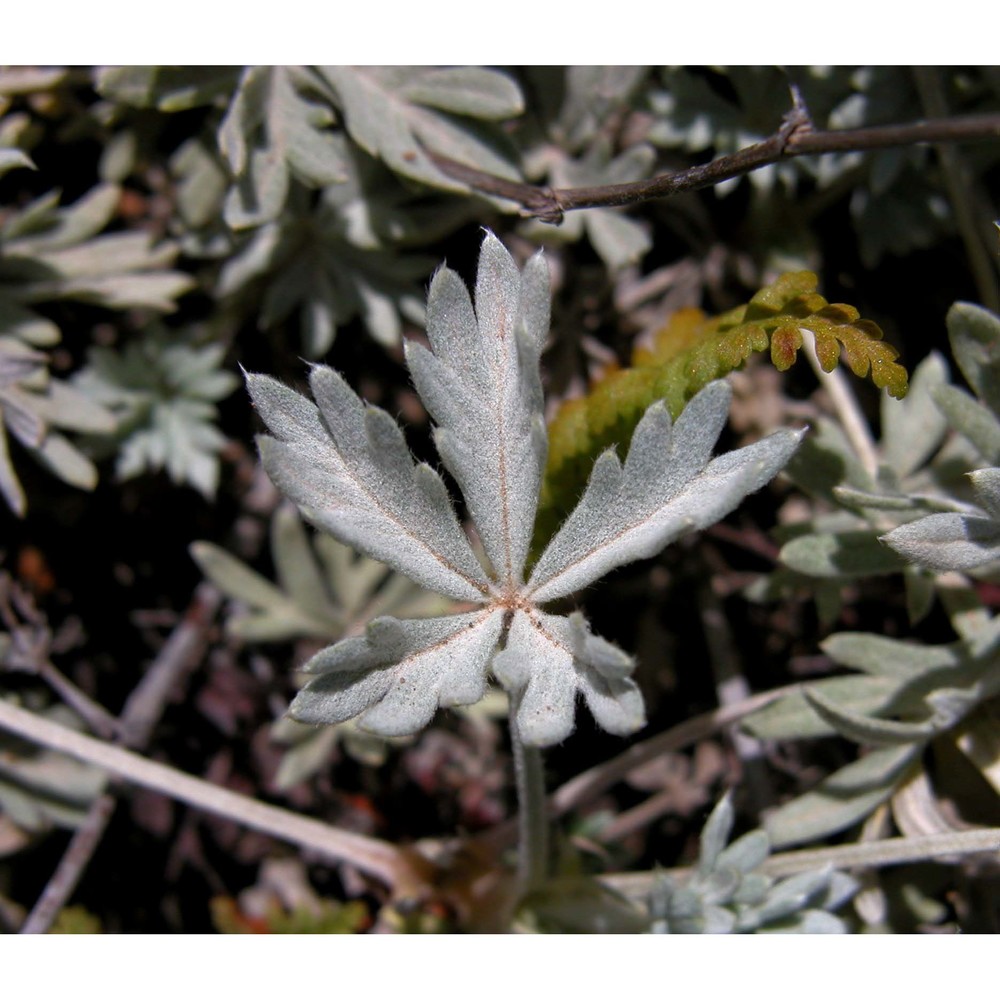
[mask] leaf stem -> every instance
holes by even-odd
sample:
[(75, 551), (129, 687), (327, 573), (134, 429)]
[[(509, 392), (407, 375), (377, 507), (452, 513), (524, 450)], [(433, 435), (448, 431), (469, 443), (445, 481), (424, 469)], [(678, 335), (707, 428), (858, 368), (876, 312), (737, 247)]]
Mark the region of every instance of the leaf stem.
[(510, 732), (514, 763), (519, 819), (518, 876), (521, 891), (524, 895), (544, 882), (548, 874), (548, 813), (546, 799), (543, 760), (540, 748), (526, 745), (520, 737), (516, 717), (520, 699), (511, 699), (510, 717)]

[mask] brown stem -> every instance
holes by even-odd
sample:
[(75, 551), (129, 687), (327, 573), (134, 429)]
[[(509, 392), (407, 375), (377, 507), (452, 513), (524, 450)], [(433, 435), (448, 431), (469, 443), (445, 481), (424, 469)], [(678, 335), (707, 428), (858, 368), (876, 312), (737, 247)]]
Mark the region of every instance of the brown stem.
[(598, 207), (620, 207), (705, 188), (788, 158), (835, 152), (863, 151), (928, 143), (962, 143), (1000, 138), (1000, 115), (976, 115), (929, 119), (910, 123), (841, 130), (818, 130), (813, 127), (803, 105), (797, 101), (777, 132), (761, 142), (704, 164), (640, 181), (620, 184), (572, 188), (554, 188), (512, 181), (481, 171), (428, 150), (428, 154), (443, 172), (477, 191), (518, 203), (525, 214), (552, 223), (560, 223), (566, 211)]

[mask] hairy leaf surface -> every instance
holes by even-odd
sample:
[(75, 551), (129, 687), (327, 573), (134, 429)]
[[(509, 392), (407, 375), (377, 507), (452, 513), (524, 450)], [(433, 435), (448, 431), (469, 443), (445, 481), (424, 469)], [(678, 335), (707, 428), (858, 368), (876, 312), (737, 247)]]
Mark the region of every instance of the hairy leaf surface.
[(546, 451), (539, 360), (548, 326), (548, 280), (543, 259), (536, 255), (521, 272), (493, 234), (485, 235), (473, 303), (459, 277), (446, 269), (437, 272), (427, 302), (429, 349), (409, 343), (406, 356), (417, 388), (436, 424), (435, 438), (442, 460), (460, 486), (491, 567), (481, 566), (453, 511), (441, 479), (428, 465), (414, 464), (398, 426), (383, 410), (364, 404), (334, 370), (316, 365), (309, 376), (315, 404), (265, 375), (247, 375), (251, 397), (273, 436), (260, 437), (261, 457), (270, 476), (316, 526), (443, 595), (480, 607), (463, 614), (409, 621), (383, 617), (372, 622), (364, 636), (346, 638), (317, 654), (304, 668), (316, 676), (296, 698), (290, 713), (302, 722), (334, 723), (356, 718), (362, 727), (385, 737), (412, 734), (427, 724), (438, 707), (470, 704), (483, 697), (491, 673), (510, 693), (515, 725), (526, 744), (549, 745), (572, 733), (578, 695), (602, 728), (624, 736), (645, 721), (641, 694), (631, 677), (633, 659), (593, 633), (582, 614), (553, 615), (540, 606), (588, 585), (616, 566), (653, 555), (674, 538), (719, 519), (775, 475), (797, 446), (801, 433), (785, 431), (713, 460), (710, 454), (728, 414), (730, 392), (722, 382), (704, 388), (673, 427), (665, 406), (655, 403), (640, 422), (624, 465), (610, 452), (601, 457), (576, 511), (524, 582)]

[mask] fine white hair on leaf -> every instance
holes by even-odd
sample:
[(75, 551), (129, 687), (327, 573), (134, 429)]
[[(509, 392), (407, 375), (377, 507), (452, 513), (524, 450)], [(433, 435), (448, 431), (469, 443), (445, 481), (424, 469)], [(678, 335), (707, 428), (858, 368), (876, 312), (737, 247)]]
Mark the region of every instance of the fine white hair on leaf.
[(429, 290), (427, 324), (429, 348), (410, 342), (405, 353), (414, 384), (434, 422), (434, 438), (442, 461), (460, 488), (492, 571), (485, 572), (459, 523), (443, 482), (430, 466), (414, 462), (397, 422), (381, 409), (364, 403), (334, 370), (317, 364), (309, 374), (313, 402), (265, 375), (246, 375), (251, 398), (270, 433), (258, 439), (263, 464), (274, 482), (315, 526), (420, 584), (475, 610), (428, 619), (377, 618), (362, 636), (347, 637), (316, 654), (303, 668), (312, 677), (290, 708), (295, 719), (318, 724), (358, 719), (359, 726), (384, 737), (412, 734), (428, 724), (438, 708), (472, 704), (484, 696), (491, 674), (509, 691), (520, 738), (531, 746), (558, 743), (573, 732), (578, 699), (583, 701), (600, 727), (623, 736), (644, 725), (643, 699), (631, 676), (635, 661), (618, 647), (594, 634), (582, 614), (554, 615), (542, 607), (587, 586), (618, 566), (654, 555), (679, 536), (714, 523), (777, 474), (799, 444), (801, 433), (786, 430), (714, 459), (711, 452), (728, 416), (731, 392), (724, 382), (711, 383), (693, 398), (674, 424), (662, 402), (651, 405), (637, 426), (623, 464), (611, 450), (598, 458), (583, 496), (536, 563), (526, 583), (524, 575), (548, 450), (539, 364), (549, 325), (549, 283), (545, 259), (538, 253), (520, 270), (499, 240), (488, 231), (483, 240), (474, 298), (453, 270), (439, 268)]

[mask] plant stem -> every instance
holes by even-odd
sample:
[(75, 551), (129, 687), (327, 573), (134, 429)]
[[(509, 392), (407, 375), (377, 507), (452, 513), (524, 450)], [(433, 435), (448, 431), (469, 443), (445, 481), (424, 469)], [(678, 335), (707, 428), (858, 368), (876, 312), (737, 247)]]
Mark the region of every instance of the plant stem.
[(625, 206), (709, 187), (791, 157), (836, 152), (873, 150), (927, 143), (954, 143), (1000, 139), (1000, 115), (971, 115), (846, 130), (819, 130), (812, 126), (807, 109), (797, 100), (778, 130), (763, 141), (701, 165), (640, 181), (591, 187), (557, 189), (507, 180), (427, 150), (438, 169), (475, 190), (507, 199), (521, 205), (524, 214), (554, 224), (560, 223), (566, 211), (595, 207)]
[[(839, 870), (858, 868), (871, 869), (934, 860), (952, 864), (969, 855), (1000, 852), (1000, 828), (980, 829), (915, 837), (900, 837), (828, 848), (791, 851), (769, 857), (760, 867), (759, 871), (773, 877), (785, 877), (830, 866)], [(680, 876), (688, 874), (692, 869), (679, 868), (656, 872), (635, 872), (602, 876), (601, 882), (631, 899), (645, 899), (657, 880), (665, 874)]]
[(548, 820), (542, 752), (539, 748), (526, 745), (520, 737), (516, 720), (517, 699), (512, 699), (510, 713), (510, 733), (514, 760), (519, 822), (518, 877), (522, 895), (541, 885), (548, 875)]
[[(188, 610), (128, 699), (120, 719), (111, 718), (111, 731), (118, 734), (118, 742), (137, 750), (144, 750), (171, 694), (197, 661), (221, 600), (221, 594), (211, 585), (201, 584), (196, 589)], [(76, 830), (59, 864), (20, 929), (23, 934), (45, 934), (75, 890), (99, 844), (116, 808), (116, 799), (112, 793), (106, 792), (92, 802), (83, 824)], [(100, 735), (107, 737), (109, 733), (98, 730)]]
[[(622, 753), (577, 775), (555, 790), (548, 800), (547, 817), (558, 818), (594, 799), (634, 770), (664, 754), (679, 751), (785, 696), (800, 691), (801, 684), (795, 683), (771, 691), (757, 694), (738, 704), (720, 707), (685, 720), (672, 728), (645, 741), (634, 744)], [(515, 831), (513, 821), (505, 821), (479, 835), (477, 839), (484, 848), (499, 851), (514, 843)]]
[(804, 329), (803, 350), (820, 383), (827, 391), (839, 418), (841, 426), (866, 472), (873, 478), (877, 475), (879, 462), (877, 446), (872, 435), (870, 427), (846, 378), (840, 368), (836, 367), (830, 372), (823, 370), (816, 351), (815, 337)]
[(288, 842), (311, 849), (337, 862), (346, 862), (389, 885), (397, 887), (411, 875), (411, 866), (404, 852), (387, 842), (332, 827), (318, 820), (296, 814), (215, 785), (118, 747), (112, 746), (59, 725), (0, 698), (0, 727), (31, 741), (105, 769), (123, 779)]

